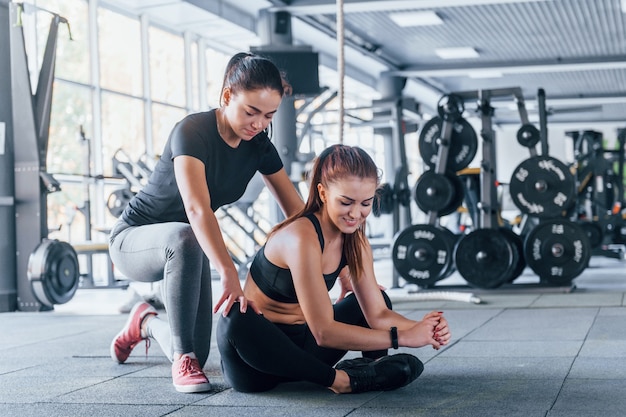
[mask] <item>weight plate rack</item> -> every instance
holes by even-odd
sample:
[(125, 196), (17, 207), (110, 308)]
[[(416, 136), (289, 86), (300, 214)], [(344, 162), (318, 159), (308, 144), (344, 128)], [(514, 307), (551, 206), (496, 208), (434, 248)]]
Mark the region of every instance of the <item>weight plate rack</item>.
[[(542, 284), (555, 285), (569, 285), (587, 266), (591, 252), (592, 238), (595, 245), (603, 231), (594, 226), (581, 226), (565, 218), (576, 200), (576, 180), (569, 166), (548, 154), (544, 91), (539, 89), (540, 129), (530, 123), (520, 88), (462, 92), (442, 96), (438, 108), (438, 115), (423, 125), (419, 138), (419, 151), (428, 168), (417, 181), (414, 190), (414, 199), (419, 209), (427, 213), (427, 224), (413, 225), (395, 235), (392, 253), (393, 265), (404, 279), (421, 287), (431, 287), (457, 270), (471, 287), (493, 289), (514, 282), (528, 266), (538, 275)], [(522, 124), (516, 135), (517, 142), (528, 149), (530, 156), (515, 168), (509, 186), (513, 202), (530, 221), (523, 223), (531, 229), (518, 233), (509, 227), (504, 227), (499, 211), (495, 137), (492, 127), (493, 108), (490, 102), (494, 96), (512, 95), (516, 102)], [(478, 146), (478, 138), (473, 128), (462, 116), (464, 112), (464, 100), (477, 99), (481, 121), (482, 157), (478, 174), (480, 195), (474, 208), (473, 226), (468, 233), (458, 236), (439, 225), (440, 218), (457, 210), (464, 201), (464, 186), (458, 175), (474, 160)]]

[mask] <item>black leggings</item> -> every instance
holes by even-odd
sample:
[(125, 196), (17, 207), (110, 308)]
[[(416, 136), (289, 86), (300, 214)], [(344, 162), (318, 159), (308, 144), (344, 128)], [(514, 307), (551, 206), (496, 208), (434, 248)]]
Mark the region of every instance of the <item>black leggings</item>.
[[(220, 316), (217, 326), (217, 342), (221, 357), (221, 368), (226, 381), (236, 390), (242, 392), (258, 392), (272, 389), (282, 382), (307, 381), (328, 387), (334, 382), (335, 374), (333, 367), (348, 351), (318, 346), (307, 324), (297, 325), (276, 324), (257, 314), (250, 308), (243, 314), (234, 306), (227, 317)], [(333, 306), (335, 321), (369, 328), (354, 293)], [(387, 350), (363, 352), (363, 356), (375, 359), (387, 355)], [(383, 292), (387, 306), (391, 309), (391, 302), (388, 296)]]

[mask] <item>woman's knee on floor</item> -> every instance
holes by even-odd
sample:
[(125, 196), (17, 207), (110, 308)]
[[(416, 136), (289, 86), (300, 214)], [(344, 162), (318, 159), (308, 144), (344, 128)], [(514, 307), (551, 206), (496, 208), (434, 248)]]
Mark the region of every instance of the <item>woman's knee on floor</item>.
[(218, 322), (218, 334), (220, 338), (230, 339), (237, 335), (248, 334), (252, 333), (259, 325), (259, 321), (263, 316), (258, 315), (258, 314), (250, 309), (243, 313), (239, 310), (239, 304), (235, 303), (227, 316), (220, 316)]
[(224, 366), (222, 363), (222, 372), (225, 378), (225, 381), (236, 391), (244, 393), (256, 393), (268, 391), (275, 388), (278, 384), (271, 375), (256, 375), (257, 373), (253, 371), (248, 374), (243, 374), (236, 377), (228, 375), (231, 374), (224, 370)]

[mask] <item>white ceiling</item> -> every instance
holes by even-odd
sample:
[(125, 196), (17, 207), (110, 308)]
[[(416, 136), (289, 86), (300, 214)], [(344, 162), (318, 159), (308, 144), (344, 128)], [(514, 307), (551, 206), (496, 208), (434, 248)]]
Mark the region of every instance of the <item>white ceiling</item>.
[[(626, 20), (619, 0), (344, 0), (346, 74), (374, 87), (382, 74), (407, 77), (408, 81), (404, 94), (414, 96), (430, 112), (442, 94), (461, 91), (520, 87), (532, 112), (539, 88), (545, 89), (550, 122), (626, 122)], [(287, 10), (292, 15), (292, 32), (294, 43), (310, 45), (321, 54), (321, 63), (333, 67), (339, 49), (336, 40), (337, 4), (330, 0), (105, 0), (109, 4), (132, 13), (149, 15), (152, 20), (178, 31), (189, 31), (211, 39), (227, 50), (240, 50), (242, 45), (259, 46), (256, 22), (260, 9)], [(391, 18), (392, 14), (408, 14), (418, 11), (435, 11), (444, 24), (434, 26), (400, 27)], [(472, 47), (479, 53), (476, 58), (443, 60), (434, 51), (446, 47)], [(495, 119), (520, 123), (514, 112), (498, 105)]]

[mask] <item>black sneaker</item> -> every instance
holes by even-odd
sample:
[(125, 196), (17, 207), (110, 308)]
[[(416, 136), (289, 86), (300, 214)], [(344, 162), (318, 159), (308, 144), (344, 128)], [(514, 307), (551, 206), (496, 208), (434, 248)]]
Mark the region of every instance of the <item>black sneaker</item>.
[(365, 357), (358, 357), (356, 358), (344, 360), (340, 362), (336, 365), (336, 369), (346, 370), (346, 368), (351, 369), (366, 366), (372, 362), (374, 362), (374, 359)]
[(401, 353), (380, 358), (375, 361), (367, 358), (359, 358), (343, 361), (337, 364), (335, 368), (346, 372), (350, 378), (350, 383), (353, 393), (372, 391), (382, 391), (393, 390), (404, 386), (415, 380), (423, 372), (423, 363), (413, 355)]

